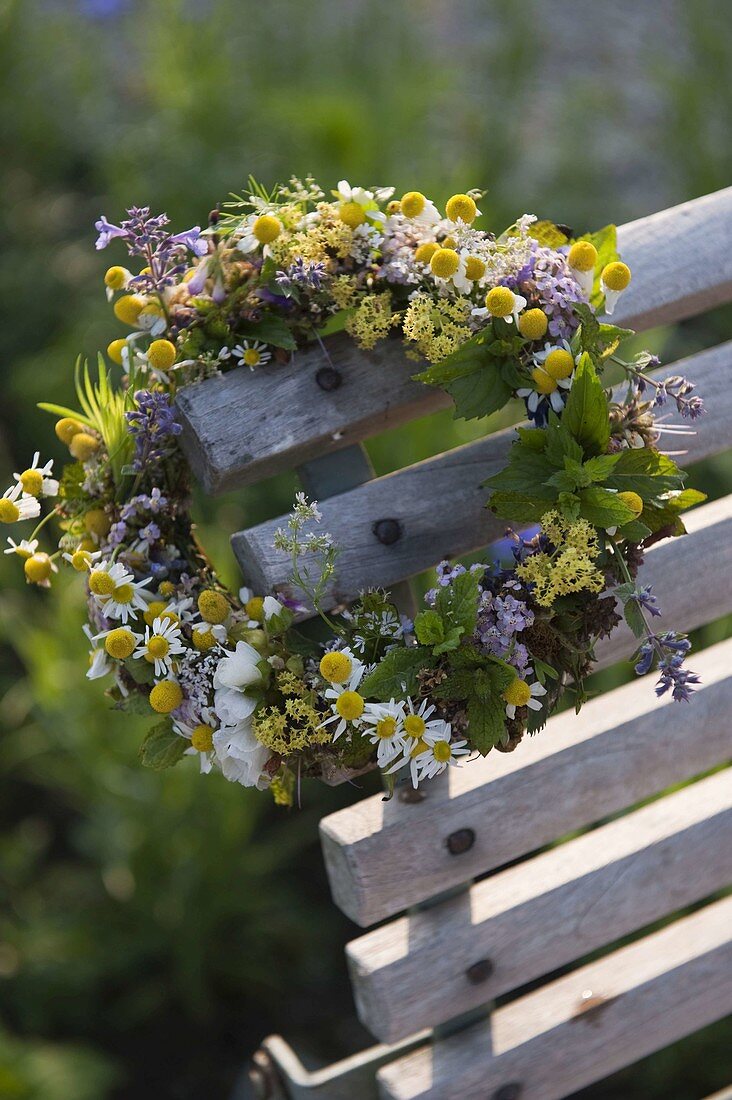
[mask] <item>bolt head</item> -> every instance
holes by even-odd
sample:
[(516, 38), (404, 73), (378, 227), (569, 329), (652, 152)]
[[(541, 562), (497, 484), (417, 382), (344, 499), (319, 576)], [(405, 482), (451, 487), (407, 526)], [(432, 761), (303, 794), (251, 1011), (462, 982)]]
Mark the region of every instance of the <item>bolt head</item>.
[(479, 960), (466, 969), (465, 975), (468, 980), (471, 984), (480, 984), (488, 979), (493, 973), (495, 968), (492, 960), (487, 958)]
[(463, 854), (472, 848), (475, 841), (475, 833), (473, 829), (469, 828), (462, 828), (447, 836), (446, 845), (450, 854), (455, 855)]
[(402, 531), (400, 522), (393, 518), (384, 518), (375, 522), (372, 529), (374, 534), (380, 543), (387, 546), (392, 545), (397, 542), (401, 535)]
[(511, 1082), (499, 1087), (492, 1095), (491, 1100), (519, 1100), (523, 1092), (523, 1088), (520, 1082)]
[(332, 392), (338, 389), (342, 383), (342, 376), (338, 370), (331, 366), (324, 366), (318, 370), (315, 376), (315, 380), (318, 386), (325, 392)]

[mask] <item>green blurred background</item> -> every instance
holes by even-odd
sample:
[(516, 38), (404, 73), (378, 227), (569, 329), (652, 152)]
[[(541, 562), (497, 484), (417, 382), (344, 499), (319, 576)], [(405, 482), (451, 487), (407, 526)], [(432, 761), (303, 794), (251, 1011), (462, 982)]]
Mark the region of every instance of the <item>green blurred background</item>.
[[(266, 183), (311, 171), (328, 187), (344, 176), (354, 183), (421, 189), (439, 200), (473, 185), (488, 188), (482, 208), (491, 227), (500, 228), (526, 210), (585, 229), (639, 216), (730, 184), (732, 27), (724, 4), (694, 0), (490, 4), (472, 0), (269, 0), (0, 0), (0, 188), (1, 405), (0, 482), (27, 463), (36, 448), (63, 459), (38, 400), (70, 401), (72, 363), (78, 351), (93, 354), (119, 332), (105, 301), (100, 276), (114, 257), (95, 253), (92, 222), (102, 212), (113, 221), (133, 202), (167, 210), (178, 228), (205, 221), (210, 208), (253, 174)], [(342, 947), (355, 930), (329, 901), (317, 840), (317, 819), (358, 796), (352, 789), (307, 788), (302, 812), (274, 811), (266, 798), (184, 766), (163, 775), (144, 773), (136, 763), (136, 721), (108, 711), (100, 687), (82, 678), (86, 653), (81, 585), (66, 577), (48, 594), (25, 588), (16, 559), (3, 558), (0, 567), (1, 720), (0, 797), (0, 1096), (25, 1100), (228, 1097), (246, 1058), (265, 1034), (277, 1029), (313, 1061), (336, 1058), (370, 1042), (354, 1018)], [(582, 1096), (695, 1100), (732, 1078), (726, 1031), (718, 1025)], [(198, 505), (203, 537), (227, 580), (237, 579), (227, 540), (232, 531), (288, 509), (295, 481), (287, 479)], [(418, 459), (483, 432), (485, 424), (455, 425), (447, 412), (385, 436), (369, 445), (379, 473)], [(652, 333), (645, 342), (669, 359), (715, 342), (729, 333), (729, 311), (719, 310), (692, 323)], [(722, 458), (695, 470), (696, 484), (717, 496), (729, 485), (730, 463)], [(729, 632), (724, 622), (705, 631), (704, 644)]]

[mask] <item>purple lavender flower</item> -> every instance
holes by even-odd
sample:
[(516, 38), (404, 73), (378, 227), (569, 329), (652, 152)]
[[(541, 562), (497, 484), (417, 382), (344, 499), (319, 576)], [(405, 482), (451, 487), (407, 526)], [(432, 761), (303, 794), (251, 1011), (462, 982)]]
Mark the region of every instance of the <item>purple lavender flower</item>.
[(318, 261), (306, 261), (300, 256), (285, 270), (279, 270), (276, 275), (276, 281), (283, 291), (288, 292), (294, 287), (299, 287), (316, 290), (320, 288), (326, 273), (326, 266), (324, 262)]
[(110, 224), (103, 214), (95, 223), (95, 228), (99, 234), (95, 246), (97, 250), (105, 249), (112, 239), (120, 237), (127, 237), (126, 229)]
[(143, 258), (150, 272), (135, 276), (130, 282), (130, 288), (147, 293), (160, 293), (163, 289), (176, 283), (185, 270), (188, 251), (199, 257), (207, 252), (208, 244), (201, 236), (201, 228), (197, 226), (172, 236), (166, 228), (170, 220), (166, 214), (151, 215), (149, 207), (132, 207), (127, 210), (128, 218), (119, 226), (111, 225), (103, 215), (95, 224), (98, 234), (96, 249), (104, 249), (114, 237), (124, 239), (129, 255)]
[(587, 299), (573, 275), (563, 254), (555, 250), (534, 245), (533, 266), (530, 277), (522, 282), (523, 288), (535, 294), (540, 298), (542, 308), (549, 318), (548, 331), (549, 336), (554, 339), (571, 339), (579, 324), (573, 309), (574, 304), (580, 302), (586, 303)]
[(657, 598), (653, 593), (653, 589), (652, 585), (646, 585), (639, 589), (632, 598), (638, 603), (641, 608), (647, 611), (653, 616), (660, 617), (662, 613), (657, 604)]
[(172, 438), (181, 432), (181, 425), (176, 421), (169, 394), (141, 390), (135, 393), (136, 410), (125, 413), (130, 432), (134, 439), (136, 451), (133, 465), (138, 472), (143, 471), (149, 462), (161, 459), (171, 451)]
[(124, 542), (127, 535), (127, 528), (126, 524), (122, 519), (112, 525), (107, 538), (108, 545), (113, 546), (117, 546)]
[(637, 652), (635, 670), (638, 675), (644, 675), (651, 670), (655, 656), (659, 656), (658, 671), (660, 677), (655, 689), (657, 696), (661, 696), (670, 691), (675, 702), (689, 702), (695, 685), (701, 682), (698, 675), (683, 667), (683, 662), (691, 647), (691, 643), (685, 636), (673, 631), (669, 631), (655, 635), (650, 633)]
[(160, 529), (156, 523), (151, 521), (151, 522), (141, 529), (139, 533), (141, 539), (149, 545), (160, 539), (161, 534)]

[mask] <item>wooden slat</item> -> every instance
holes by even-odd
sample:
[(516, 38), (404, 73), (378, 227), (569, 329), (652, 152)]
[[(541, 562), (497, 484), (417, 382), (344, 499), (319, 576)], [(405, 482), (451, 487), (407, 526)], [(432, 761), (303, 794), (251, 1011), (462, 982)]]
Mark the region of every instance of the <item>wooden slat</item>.
[(458, 896), (387, 924), (348, 944), (347, 952), (359, 1018), (380, 1041), (391, 1042), (442, 1024), (701, 899), (732, 883), (732, 771), (725, 770), (570, 842), (480, 882)]
[[(444, 557), (453, 557), (480, 549), (504, 533), (507, 521), (496, 518), (486, 507), (488, 492), (481, 483), (505, 466), (515, 430), (507, 429), (372, 481), (323, 505), (323, 529), (330, 532), (341, 550), (329, 603), (354, 598), (366, 585), (390, 588), (395, 582), (425, 570)], [(707, 414), (693, 425), (697, 435), (668, 438), (667, 449), (686, 448), (688, 453), (678, 459), (683, 466), (722, 451), (731, 445), (732, 389), (728, 382), (732, 363), (732, 341), (673, 364), (658, 373), (659, 378), (681, 373), (698, 382), (698, 391), (707, 401)], [(231, 542), (245, 578), (257, 591), (286, 590), (289, 567), (288, 556), (273, 549), (273, 532), (285, 522), (283, 516), (234, 535)], [(384, 546), (376, 535), (376, 523), (385, 518), (398, 520), (400, 538)], [(626, 390), (618, 386), (618, 396)]]
[[(341, 378), (336, 389), (323, 389), (316, 379), (320, 370), (333, 368), (317, 345), (296, 353), (290, 365), (265, 367), (254, 373), (242, 368), (184, 389), (176, 400), (184, 430), (180, 440), (196, 477), (209, 492), (218, 492), (256, 481), (450, 404), (443, 392), (409, 380), (417, 365), (407, 358), (398, 339), (366, 352), (359, 350), (348, 336), (340, 336), (328, 341), (328, 352)], [(732, 298), (732, 191), (732, 187), (619, 228), (619, 248), (633, 269), (633, 282), (619, 304), (614, 319), (641, 329), (686, 317)]]
[(526, 1100), (558, 1100), (729, 1014), (732, 1010), (732, 982), (728, 979), (732, 962), (732, 898), (727, 898), (568, 975), (496, 1011), (488, 1021), (418, 1050), (382, 1068), (377, 1077), (384, 1100), (486, 1100), (507, 1094)]
[[(397, 797), (386, 803), (376, 795), (324, 818), (319, 829), (334, 902), (359, 925), (367, 926), (509, 862), (563, 836), (726, 761), (730, 755), (730, 714), (732, 710), (732, 640), (698, 654), (693, 665), (704, 680), (692, 704), (681, 706), (664, 697), (657, 701), (650, 680), (638, 680), (587, 704), (577, 717), (572, 713), (556, 715), (536, 738), (527, 738), (513, 754), (491, 753), (422, 786), (423, 801), (405, 804)], [(472, 842), (458, 854), (451, 854), (447, 838), (467, 835)]]

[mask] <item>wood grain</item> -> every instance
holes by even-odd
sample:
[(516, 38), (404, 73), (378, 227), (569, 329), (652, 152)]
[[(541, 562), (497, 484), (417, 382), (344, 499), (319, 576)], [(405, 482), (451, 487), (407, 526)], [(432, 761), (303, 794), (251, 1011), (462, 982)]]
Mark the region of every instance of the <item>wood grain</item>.
[(732, 884), (732, 771), (725, 770), (530, 860), (485, 879), (458, 896), (393, 921), (348, 944), (347, 953), (359, 1018), (380, 1041), (393, 1042), (426, 1027), (436, 1027), (692, 903)]
[[(507, 524), (485, 508), (489, 493), (481, 483), (504, 467), (515, 430), (507, 429), (375, 480), (323, 503), (323, 529), (330, 532), (341, 549), (337, 570), (327, 601), (331, 606), (354, 597), (367, 586), (386, 587), (435, 565), (439, 560), (479, 550), (504, 533)], [(694, 425), (698, 434), (681, 438), (679, 446), (687, 448), (688, 454), (678, 457), (682, 466), (720, 452), (732, 444), (732, 388), (728, 383), (732, 362), (732, 341), (673, 364), (658, 373), (658, 378), (681, 373), (696, 381), (707, 402), (707, 414)], [(284, 523), (284, 516), (233, 535), (231, 543), (245, 578), (257, 591), (286, 590), (290, 564), (286, 555), (272, 549), (273, 532)], [(383, 518), (396, 519), (401, 533), (397, 541), (384, 546), (378, 539), (376, 524)], [(676, 447), (676, 437), (670, 437), (669, 450)]]
[[(342, 335), (327, 341), (330, 363), (318, 345), (297, 352), (289, 366), (270, 365), (254, 372), (241, 368), (183, 389), (175, 402), (183, 427), (181, 443), (195, 475), (208, 492), (218, 492), (252, 483), (451, 404), (441, 391), (410, 380), (419, 366), (407, 358), (399, 340), (388, 341), (371, 352), (360, 351), (349, 337)], [(732, 299), (732, 187), (620, 227), (619, 248), (633, 270), (633, 281), (618, 305), (614, 320), (640, 329), (686, 317)], [(335, 389), (323, 389), (316, 379), (323, 369), (339, 371), (340, 383)]]
[[(525, 740), (513, 754), (491, 753), (486, 759), (476, 759), (423, 787), (423, 801), (410, 803), (373, 796), (324, 818), (320, 826), (325, 862), (335, 903), (363, 928), (538, 849), (544, 845), (722, 763), (730, 757), (730, 714), (732, 710), (732, 640), (698, 654), (692, 664), (703, 679), (692, 708), (655, 697), (650, 680), (635, 681), (587, 704), (577, 717), (571, 712), (553, 716), (541, 734)], [(472, 844), (460, 855), (451, 855), (446, 839), (462, 830), (471, 830)]]
[(510, 1084), (518, 1086), (521, 1100), (558, 1100), (723, 1017), (732, 1011), (732, 983), (729, 978), (732, 961), (732, 898), (724, 899), (497, 1010), (487, 1021), (441, 1041), (423, 1047), (381, 1069), (377, 1076), (383, 1100), (488, 1100)]

